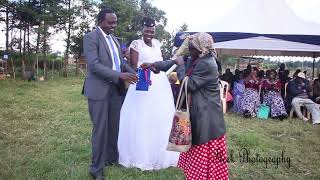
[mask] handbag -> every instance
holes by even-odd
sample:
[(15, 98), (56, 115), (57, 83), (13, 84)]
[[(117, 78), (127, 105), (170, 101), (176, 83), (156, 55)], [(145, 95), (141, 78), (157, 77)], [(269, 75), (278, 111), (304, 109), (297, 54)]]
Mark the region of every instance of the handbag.
[[(172, 126), (169, 138), (169, 140), (167, 148), (168, 151), (185, 152), (187, 151), (191, 148), (192, 142), (191, 125), (188, 100), (187, 93), (187, 91), (188, 77), (185, 77), (182, 82), (178, 98), (176, 104), (176, 110), (173, 119)], [(181, 107), (183, 103), (183, 100), (186, 104), (186, 109), (182, 109)], [(184, 94), (184, 96), (181, 95)]]
[(141, 91), (147, 91), (149, 90), (149, 86), (151, 85), (150, 75), (151, 73), (150, 69), (143, 69), (139, 68), (138, 71), (138, 81), (136, 85), (136, 90)]
[(270, 107), (264, 103), (260, 105), (258, 110), (257, 117), (260, 119), (268, 119), (270, 111)]

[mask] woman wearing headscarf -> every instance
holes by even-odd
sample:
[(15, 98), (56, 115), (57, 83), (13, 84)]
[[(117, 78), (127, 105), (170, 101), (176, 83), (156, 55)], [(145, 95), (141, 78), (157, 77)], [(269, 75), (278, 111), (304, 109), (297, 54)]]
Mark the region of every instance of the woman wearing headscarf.
[[(186, 70), (186, 75), (189, 76), (188, 85), (189, 98), (191, 99), (190, 108), (190, 116), (192, 132), (192, 147), (186, 152), (180, 154), (178, 165), (184, 172), (187, 180), (198, 180), (217, 179), (221, 180), (228, 179), (228, 169), (227, 160), (226, 139), (225, 135), (226, 131), (220, 96), (220, 89), (218, 77), (218, 68), (215, 60), (216, 54), (212, 37), (206, 33), (197, 33), (188, 37), (188, 47), (183, 47), (189, 52), (192, 59), (192, 65)], [(180, 64), (181, 60), (179, 58), (173, 61), (168, 61), (152, 63), (147, 63), (142, 65), (143, 68), (154, 67), (155, 69), (165, 71), (174, 64)]]
[(236, 78), (233, 84), (233, 90), (232, 88), (233, 98), (233, 112), (238, 113), (240, 113), (240, 107), (241, 101), (240, 101), (245, 90), (244, 79), (244, 77), (243, 72), (239, 71), (237, 75), (236, 73)]
[[(170, 84), (166, 75), (164, 72), (157, 74), (151, 73), (150, 77), (152, 84), (147, 91), (136, 91), (136, 85), (130, 85), (121, 110), (120, 121), (118, 144), (119, 154), (119, 163), (126, 167), (134, 167), (139, 168), (142, 170), (155, 170), (162, 169), (177, 165), (179, 153), (166, 151), (166, 147), (172, 124), (172, 118), (175, 110), (173, 97)], [(143, 63), (150, 62), (162, 61), (161, 46), (160, 42), (154, 38), (155, 34), (155, 21), (150, 18), (144, 18), (143, 23), (142, 32), (143, 38), (133, 41), (130, 46), (130, 61), (135, 69)]]
[(274, 118), (278, 118), (281, 120), (282, 120), (287, 117), (287, 115), (285, 107), (284, 102), (281, 96), (281, 90), (282, 84), (280, 80), (278, 78), (276, 70), (272, 69), (271, 71), (270, 69), (270, 76), (262, 81), (262, 89), (264, 92), (263, 98), (263, 102), (270, 107), (271, 111), (271, 117)]
[(244, 83), (245, 85), (245, 90), (243, 95), (240, 101), (241, 101), (241, 106), (240, 104), (241, 109), (241, 113), (247, 118), (252, 117), (256, 117), (260, 103), (259, 88), (261, 83), (260, 82), (257, 76), (258, 70), (256, 67), (253, 67), (250, 72), (248, 76), (248, 78), (247, 76)]

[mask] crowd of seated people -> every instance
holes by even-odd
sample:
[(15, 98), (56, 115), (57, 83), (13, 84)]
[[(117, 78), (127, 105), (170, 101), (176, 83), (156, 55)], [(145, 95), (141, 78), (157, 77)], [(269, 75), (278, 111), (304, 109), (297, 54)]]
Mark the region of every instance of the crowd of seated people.
[(236, 68), (234, 76), (229, 68), (219, 79), (226, 81), (231, 85), (230, 91), (233, 97), (232, 110), (234, 112), (248, 118), (257, 116), (258, 110), (262, 103), (270, 107), (270, 117), (273, 118), (282, 120), (288, 117), (289, 112), (293, 109), (297, 117), (306, 121), (310, 120), (301, 112), (301, 107), (305, 107), (311, 115), (313, 124), (320, 124), (320, 105), (316, 103), (320, 103), (320, 73), (317, 79), (312, 82), (308, 80), (305, 73), (300, 70), (296, 70), (292, 77), (289, 77), (290, 71), (285, 69), (285, 65), (281, 64), (279, 70), (271, 69), (266, 71), (260, 70), (260, 71), (255, 67), (252, 68), (250, 65), (245, 69), (241, 71)]

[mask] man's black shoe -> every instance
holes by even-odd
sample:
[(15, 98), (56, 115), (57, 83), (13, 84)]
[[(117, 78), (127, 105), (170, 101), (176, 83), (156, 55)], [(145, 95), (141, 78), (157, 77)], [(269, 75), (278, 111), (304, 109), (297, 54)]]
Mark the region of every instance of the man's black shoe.
[(105, 180), (103, 173), (94, 174), (90, 172), (90, 174), (93, 178), (95, 180)]

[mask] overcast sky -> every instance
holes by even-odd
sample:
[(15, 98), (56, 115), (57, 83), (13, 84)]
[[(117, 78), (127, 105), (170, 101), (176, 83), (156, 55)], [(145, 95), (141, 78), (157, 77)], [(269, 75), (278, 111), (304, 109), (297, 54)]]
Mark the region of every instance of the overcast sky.
[[(233, 9), (240, 3), (247, 3), (252, 0), (151, 0), (156, 7), (165, 11), (167, 15), (168, 21), (167, 30), (172, 31), (176, 29), (185, 22), (188, 24), (189, 30), (196, 29), (203, 26), (206, 21), (209, 21), (210, 23), (219, 22), (223, 17), (232, 12)], [(320, 15), (319, 11), (320, 7), (320, 0), (285, 0), (286, 2), (298, 17), (306, 21), (308, 21), (320, 23)], [(254, 0), (257, 1), (270, 1), (268, 0)]]
[[(206, 21), (210, 21), (210, 23), (220, 21), (223, 17), (232, 12), (232, 11), (240, 2), (247, 3), (252, 0), (150, 0), (153, 5), (166, 12), (168, 20), (168, 24), (166, 29), (171, 32), (179, 28), (183, 23), (187, 23), (189, 27), (189, 30), (196, 29), (203, 26)], [(320, 0), (285, 0), (289, 6), (294, 12), (300, 18), (306, 21), (316, 22), (320, 24), (320, 15), (319, 11), (320, 7)], [(54, 36), (51, 42), (53, 51), (64, 51), (64, 42), (61, 40), (64, 37), (61, 33), (55, 36)], [(0, 47), (4, 48), (5, 40), (5, 32), (1, 30), (0, 35)], [(198, 20), (205, 18), (205, 21)], [(2, 23), (0, 27), (5, 27)], [(258, 1), (264, 1), (262, 0), (255, 0)], [(268, 1), (270, 0), (263, 0)]]

